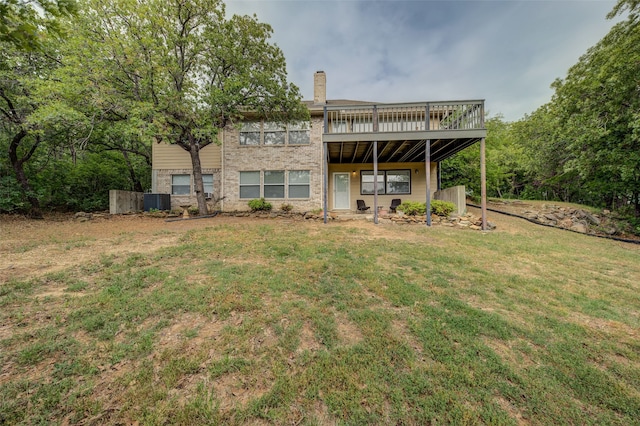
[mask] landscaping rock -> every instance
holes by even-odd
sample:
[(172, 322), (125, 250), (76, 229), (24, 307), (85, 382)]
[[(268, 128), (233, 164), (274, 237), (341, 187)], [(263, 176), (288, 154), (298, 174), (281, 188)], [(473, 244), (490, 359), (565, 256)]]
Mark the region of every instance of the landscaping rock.
[(569, 229), (573, 231), (586, 234), (588, 229), (586, 224), (582, 222), (575, 222)]

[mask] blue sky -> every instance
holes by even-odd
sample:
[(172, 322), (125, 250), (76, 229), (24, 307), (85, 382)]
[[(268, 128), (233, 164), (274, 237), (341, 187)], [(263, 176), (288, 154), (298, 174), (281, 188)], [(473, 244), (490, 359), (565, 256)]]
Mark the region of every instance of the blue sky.
[(327, 73), (327, 98), (332, 99), (349, 99), (382, 102), (400, 102), (477, 99), (484, 99), (490, 116), (503, 115), (506, 121), (517, 121), (550, 100), (553, 92), (549, 87), (555, 79), (565, 77), (569, 68), (607, 33), (616, 21), (606, 20), (606, 14), (616, 5), (614, 0), (486, 0), (464, 1), (390, 0), (384, 1), (336, 0), (226, 0), (227, 14), (256, 14), (259, 20), (270, 24), (275, 29), (272, 40), (284, 51), (290, 81), (299, 87), (305, 100), (313, 99), (313, 73), (320, 69)]

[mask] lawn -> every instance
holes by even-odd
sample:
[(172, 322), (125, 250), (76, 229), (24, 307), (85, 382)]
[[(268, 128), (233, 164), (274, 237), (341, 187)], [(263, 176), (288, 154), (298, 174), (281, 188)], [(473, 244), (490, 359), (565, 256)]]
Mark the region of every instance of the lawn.
[(0, 285), (0, 424), (474, 424), (637, 424), (640, 414), (640, 246), (596, 238), (540, 226), (516, 218), (492, 217), (498, 228), (487, 233), (436, 226), (301, 222), (282, 220), (224, 220), (216, 218), (191, 221), (188, 229), (156, 219), (153, 230), (134, 230), (90, 237), (91, 224), (78, 224), (76, 234), (56, 234), (56, 223), (49, 224), (52, 237), (0, 245), (4, 259), (47, 256), (49, 269), (17, 268)]

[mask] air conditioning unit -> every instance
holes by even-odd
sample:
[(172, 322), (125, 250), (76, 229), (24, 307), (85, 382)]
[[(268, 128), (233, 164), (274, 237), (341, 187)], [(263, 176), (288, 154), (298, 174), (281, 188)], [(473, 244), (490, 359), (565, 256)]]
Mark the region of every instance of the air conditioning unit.
[(212, 199), (213, 197), (213, 193), (209, 192), (205, 192), (205, 198), (208, 199)]

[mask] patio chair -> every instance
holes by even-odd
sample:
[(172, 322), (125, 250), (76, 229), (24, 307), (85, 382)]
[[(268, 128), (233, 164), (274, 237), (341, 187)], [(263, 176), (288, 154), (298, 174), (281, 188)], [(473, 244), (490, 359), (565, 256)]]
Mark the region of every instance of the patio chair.
[(357, 200), (357, 210), (359, 213), (363, 213), (370, 209), (370, 207), (366, 205), (364, 200)]
[(402, 203), (401, 199), (392, 199), (391, 204), (389, 207), (389, 211), (390, 213), (394, 213), (396, 212), (396, 208)]

